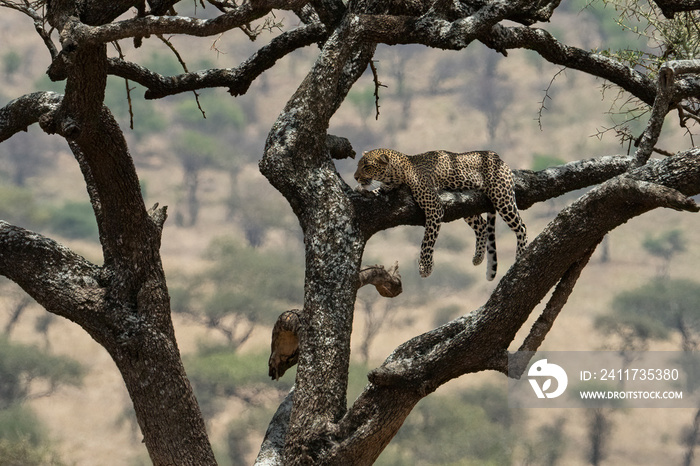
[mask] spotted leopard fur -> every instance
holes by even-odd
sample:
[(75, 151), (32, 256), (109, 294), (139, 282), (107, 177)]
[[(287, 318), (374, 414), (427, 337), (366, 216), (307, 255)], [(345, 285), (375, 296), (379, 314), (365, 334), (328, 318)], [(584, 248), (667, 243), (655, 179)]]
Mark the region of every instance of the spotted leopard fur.
[(464, 219), (474, 231), (476, 236), (476, 248), (472, 263), (479, 266), (486, 252), (488, 259), (486, 277), (492, 281), (497, 272), (497, 258), (495, 240), (495, 213), (498, 212), (517, 237), (517, 257), (521, 255), (527, 243), (526, 227), (519, 214), (515, 200), (513, 175), (509, 167), (493, 151), (475, 151), (457, 154), (445, 151), (433, 151), (411, 156), (389, 149), (376, 149), (363, 153), (354, 176), (362, 190), (375, 190), (378, 186), (388, 191), (404, 184), (408, 185), (416, 202), (424, 210), (426, 218), (425, 234), (421, 246), (419, 269), (421, 277), (428, 277), (432, 271), (434, 247), (444, 213), (438, 194), (439, 190), (475, 190), (487, 194), (495, 210), (486, 214), (486, 220), (480, 215), (471, 216)]

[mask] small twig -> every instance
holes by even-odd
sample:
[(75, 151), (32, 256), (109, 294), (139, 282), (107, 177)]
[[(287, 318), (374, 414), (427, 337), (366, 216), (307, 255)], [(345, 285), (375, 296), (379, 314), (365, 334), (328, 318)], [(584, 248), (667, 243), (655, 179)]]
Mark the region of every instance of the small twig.
[[(129, 81), (126, 77), (124, 80), (125, 84), (126, 93), (128, 104), (128, 109), (130, 120), (130, 129), (133, 130), (134, 128), (134, 116), (131, 95), (131, 89), (129, 86)], [(125, 60), (125, 56), (123, 53), (118, 41), (113, 41), (112, 43), (119, 55), (119, 59)]]
[(380, 114), (379, 107), (380, 109), (379, 100), (379, 87), (388, 87), (380, 82), (378, 78), (378, 73), (375, 65), (374, 60), (370, 60), (369, 65), (371, 70), (373, 74), (373, 79), (375, 84), (375, 88), (374, 92), (375, 100), (376, 113), (375, 120), (378, 120)]
[(542, 120), (544, 110), (547, 110), (546, 103), (547, 99), (551, 100), (549, 92), (556, 78), (566, 70), (566, 67), (562, 67), (554, 74), (545, 90), (544, 89), (545, 94), (540, 102), (540, 107), (538, 111), (537, 120), (539, 128), (542, 132), (543, 129)]
[(178, 60), (182, 67), (185, 72), (189, 72), (188, 68), (185, 62), (180, 54), (171, 42), (161, 34), (156, 34), (157, 37), (171, 50)]
[(20, 12), (28, 16), (33, 20), (35, 29), (42, 39), (48, 49), (53, 61), (58, 55), (58, 51), (51, 38), (51, 33), (55, 30), (51, 27), (47, 33), (45, 26), (46, 25), (45, 14), (39, 14), (29, 1), (24, 1), (24, 5), (20, 5), (16, 3), (3, 1), (0, 2), (0, 6), (9, 8)]
[[(174, 54), (178, 60), (182, 67), (185, 72), (189, 73), (188, 68), (184, 60), (172, 43), (161, 34), (156, 34), (156, 35)], [(199, 100), (199, 94), (193, 90), (193, 94), (194, 94), (198, 109), (199, 109), (204, 119), (206, 119), (206, 115), (203, 109)]]

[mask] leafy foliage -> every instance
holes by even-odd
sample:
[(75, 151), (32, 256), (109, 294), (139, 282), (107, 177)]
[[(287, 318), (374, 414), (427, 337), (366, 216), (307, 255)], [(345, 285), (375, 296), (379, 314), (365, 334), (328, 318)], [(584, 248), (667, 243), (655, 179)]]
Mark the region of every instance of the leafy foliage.
[(17, 51), (12, 50), (2, 55), (2, 65), (3, 71), (8, 78), (16, 74), (19, 70), (20, 66), (22, 63), (22, 58)]
[(532, 170), (537, 171), (543, 170), (549, 167), (561, 165), (567, 161), (557, 156), (548, 154), (541, 154), (537, 153), (533, 155)]
[(63, 464), (55, 452), (51, 451), (47, 446), (39, 446), (33, 445), (30, 441), (23, 439), (16, 441), (11, 441), (6, 439), (0, 438), (0, 456), (3, 466), (60, 466)]
[(31, 190), (27, 188), (16, 187), (9, 185), (0, 185), (0, 219), (6, 220), (27, 228), (36, 228), (42, 225), (46, 220), (48, 213), (38, 205)]
[(67, 238), (80, 239), (90, 239), (97, 240), (98, 234), (98, 229), (91, 204), (86, 202), (81, 202), (67, 201), (59, 208), (51, 212), (49, 220), (49, 228), (56, 233)]
[(604, 5), (613, 7), (618, 15), (616, 22), (620, 29), (630, 32), (638, 36), (641, 42), (645, 42), (652, 51), (647, 52), (640, 50), (625, 50), (609, 54), (633, 66), (642, 66), (653, 72), (657, 70), (661, 63), (668, 59), (695, 59), (700, 51), (700, 29), (697, 12), (686, 12), (678, 14), (672, 19), (666, 18), (657, 6), (650, 3), (633, 0), (601, 0)]
[(638, 316), (645, 316), (658, 322), (671, 329), (677, 329), (679, 325), (685, 325), (700, 330), (700, 284), (691, 280), (681, 279), (663, 281), (653, 281), (639, 288), (619, 293), (614, 299), (612, 305), (614, 312), (621, 317)]
[(198, 102), (191, 98), (182, 101), (177, 105), (175, 121), (190, 129), (197, 129), (212, 134), (220, 132), (229, 132), (232, 130), (241, 130), (247, 125), (247, 118), (240, 105), (232, 99), (223, 99), (218, 95), (212, 92), (204, 95), (200, 97)]
[(45, 440), (46, 432), (36, 415), (32, 410), (18, 403), (13, 404), (13, 405), (0, 410), (0, 442), (4, 441), (7, 448), (14, 444), (23, 444), (25, 442), (34, 447), (38, 446)]
[(207, 326), (221, 331), (233, 347), (245, 342), (256, 323), (272, 325), (282, 310), (299, 306), (303, 298), (303, 259), (299, 252), (291, 250), (279, 251), (266, 251), (240, 245), (230, 237), (213, 240), (204, 256), (211, 261), (207, 269), (198, 274), (173, 277), (172, 281), (180, 284), (171, 287), (172, 308), (175, 312), (184, 313), (198, 320)]
[(505, 390), (494, 385), (488, 385), (468, 391), (459, 396), (434, 396), (422, 399), (411, 413), (393, 441), (375, 463), (382, 466), (411, 464), (418, 465), (494, 465), (510, 464), (512, 453), (517, 437), (511, 428), (515, 426), (519, 413), (509, 409), (507, 405)]
[[(201, 348), (197, 354), (185, 359), (185, 365), (204, 416), (209, 419), (213, 417), (223, 409), (225, 400), (231, 398), (239, 398), (255, 407), (258, 403), (254, 402), (256, 395), (270, 388), (271, 383), (267, 371), (268, 353), (239, 353), (229, 347), (215, 345)], [(284, 391), (290, 390), (294, 375), (294, 371), (290, 371), (290, 377), (275, 383), (274, 388)]]
[(81, 383), (84, 372), (83, 368), (78, 362), (66, 357), (51, 355), (32, 346), (10, 342), (4, 337), (0, 336), (0, 407), (6, 407), (25, 399), (30, 395), (32, 380), (41, 379), (47, 382), (52, 390), (60, 385), (65, 384), (77, 386)]
[(85, 370), (77, 362), (65, 357), (50, 355), (32, 346), (13, 343), (4, 337), (0, 337), (0, 463), (4, 465), (30, 466), (37, 465), (61, 465), (60, 461), (48, 446), (46, 430), (32, 410), (20, 403), (31, 396), (32, 384), (34, 380), (41, 379), (49, 388), (47, 394), (61, 384), (80, 385)]

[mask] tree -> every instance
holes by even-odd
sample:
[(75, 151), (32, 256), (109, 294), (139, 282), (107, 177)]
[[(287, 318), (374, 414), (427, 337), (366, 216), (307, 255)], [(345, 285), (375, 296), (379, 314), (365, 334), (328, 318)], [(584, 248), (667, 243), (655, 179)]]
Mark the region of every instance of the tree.
[(680, 229), (674, 229), (659, 234), (658, 236), (653, 236), (649, 235), (644, 239), (643, 244), (644, 249), (650, 254), (661, 259), (661, 264), (658, 268), (657, 274), (661, 279), (668, 278), (670, 263), (674, 256), (686, 250), (686, 242)]
[[(0, 273), (14, 281), (48, 311), (74, 321), (110, 353), (127, 387), (153, 464), (215, 464), (203, 419), (182, 364), (172, 325), (169, 298), (159, 250), (166, 208), (145, 206), (130, 153), (121, 130), (104, 102), (107, 75), (115, 75), (145, 86), (147, 100), (209, 87), (225, 87), (233, 97), (245, 93), (253, 81), (285, 55), (300, 48), (320, 43), (317, 60), (270, 129), (259, 170), (290, 204), (304, 232), (306, 274), (299, 360), (294, 387), (273, 418), (258, 458), (259, 464), (369, 464), (376, 459), (420, 400), (456, 377), (488, 369), (508, 374), (508, 348), (536, 305), (553, 289), (552, 298), (519, 349), (536, 350), (553, 324), (587, 262), (605, 234), (630, 219), (660, 207), (696, 212), (699, 207), (688, 197), (700, 193), (700, 151), (691, 148), (661, 160), (651, 159), (666, 113), (677, 108), (685, 117), (698, 115), (691, 99), (700, 95), (695, 62), (675, 61), (647, 70), (633, 67), (614, 56), (590, 52), (561, 43), (534, 23), (548, 21), (560, 1), (529, 1), (399, 2), (320, 0), (254, 0), (244, 3), (208, 1), (219, 13), (208, 19), (191, 19), (173, 15), (177, 0), (120, 0), (109, 2), (62, 0), (25, 2), (2, 0), (0, 4), (27, 14), (52, 57), (48, 73), (52, 80), (65, 82), (64, 93), (38, 92), (20, 96), (0, 109), (0, 143), (37, 122), (43, 131), (65, 138), (82, 171), (98, 225), (104, 264), (95, 264), (49, 238), (2, 221), (0, 225)], [(368, 386), (348, 409), (347, 395), (350, 340), (359, 273), (366, 241), (375, 233), (398, 225), (423, 225), (424, 216), (406, 189), (372, 198), (355, 193), (338, 174), (333, 160), (354, 156), (350, 141), (326, 134), (330, 120), (368, 66), (378, 44), (420, 44), (440, 49), (462, 50), (477, 41), (505, 55), (511, 49), (531, 49), (547, 61), (605, 79), (653, 109), (635, 155), (582, 160), (540, 172), (516, 171), (516, 190), (520, 209), (576, 189), (598, 185), (558, 214), (503, 277), (484, 306), (400, 345), (380, 367), (370, 371)], [(253, 38), (264, 25), (249, 26), (275, 10), (293, 10), (301, 20), (300, 26), (279, 33), (236, 68), (215, 69), (165, 76), (121, 57), (107, 57), (107, 44), (130, 39), (142, 46), (147, 38), (178, 34), (208, 37), (238, 28)], [(473, 193), (442, 193), (446, 222), (489, 210), (487, 198)], [(700, 7), (698, 2), (655, 0), (665, 16)], [(134, 6), (136, 14), (116, 22)], [(51, 32), (60, 34), (60, 48)]]

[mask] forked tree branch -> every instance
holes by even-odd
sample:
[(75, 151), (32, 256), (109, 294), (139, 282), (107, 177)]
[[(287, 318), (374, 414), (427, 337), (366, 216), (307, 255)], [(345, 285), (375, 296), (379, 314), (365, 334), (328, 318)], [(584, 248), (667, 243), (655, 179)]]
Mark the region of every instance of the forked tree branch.
[(527, 336), (515, 354), (508, 355), (506, 351), (502, 352), (503, 358), (498, 362), (495, 358), (493, 369), (501, 372), (510, 377), (520, 378), (533, 354), (538, 350), (567, 301), (581, 273), (587, 264), (596, 247), (591, 247), (578, 261), (574, 262), (561, 278), (541, 315), (536, 320)]

